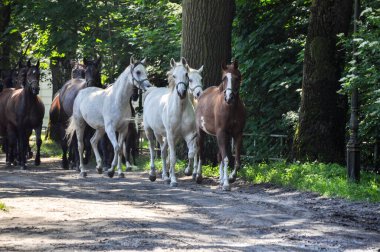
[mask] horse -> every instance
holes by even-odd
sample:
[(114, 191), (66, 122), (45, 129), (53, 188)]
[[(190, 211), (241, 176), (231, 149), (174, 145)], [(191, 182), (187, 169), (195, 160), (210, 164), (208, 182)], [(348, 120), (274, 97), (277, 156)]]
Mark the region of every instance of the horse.
[(40, 165), (40, 148), (42, 143), (41, 136), (42, 124), (45, 110), (43, 102), (38, 96), (40, 88), (39, 85), (40, 74), (39, 65), (39, 60), (35, 66), (31, 66), (30, 59), (27, 64), (26, 77), (26, 81), (24, 84), (24, 88), (18, 89), (14, 89), (12, 88), (7, 90), (8, 95), (5, 108), (3, 112), (5, 112), (5, 121), (8, 146), (9, 158), (8, 162), (12, 162), (14, 158), (13, 156), (15, 148), (17, 150), (19, 163), (22, 169), (26, 169), (26, 158), (28, 150), (28, 146), (29, 138), (33, 129), (36, 131), (36, 141), (37, 151), (35, 159), (35, 165)]
[[(237, 173), (241, 165), (240, 155), (242, 146), (242, 139), (245, 122), (245, 106), (239, 95), (239, 90), (241, 82), (241, 74), (238, 68), (238, 62), (234, 61), (231, 65), (222, 64), (222, 81), (220, 85), (207, 88), (203, 93), (198, 100), (198, 105), (196, 109), (196, 123), (198, 138), (198, 144), (200, 156), (197, 170), (196, 179), (197, 183), (201, 183), (202, 179), (202, 164), (205, 159), (203, 151), (203, 146), (205, 134), (216, 136), (219, 149), (218, 158), (220, 174), (219, 181), (222, 189), (227, 191), (231, 189), (229, 182), (233, 183), (236, 179)], [(235, 146), (235, 165), (233, 171), (228, 178), (228, 162), (229, 164), (228, 151), (231, 138), (233, 138)]]
[[(72, 115), (74, 101), (80, 90), (89, 87), (102, 87), (100, 73), (100, 64), (101, 58), (99, 57), (96, 61), (84, 59), (82, 64), (75, 64), (72, 71), (72, 78), (63, 85), (52, 104), (50, 116), (57, 119), (54, 125), (58, 125), (60, 134), (60, 142), (62, 150), (62, 169), (69, 169), (69, 162), (72, 161), (75, 167), (79, 159), (77, 151), (77, 142), (75, 138), (71, 141), (72, 145), (68, 146), (66, 135), (66, 131), (69, 119)], [(87, 127), (85, 140), (86, 146), (86, 157), (85, 161), (86, 164), (91, 152), (91, 147), (89, 143), (89, 138), (91, 133), (89, 128)], [(67, 158), (67, 153), (69, 149), (69, 158)]]
[[(154, 135), (160, 144), (162, 163), (163, 163), (162, 174), (162, 179), (167, 182), (173, 187), (178, 186), (174, 168), (175, 168), (176, 159), (175, 144), (180, 138), (184, 138), (187, 144), (188, 150), (189, 166), (185, 170), (189, 170), (195, 160), (196, 164), (197, 156), (197, 148), (195, 140), (196, 136), (194, 108), (187, 94), (189, 86), (189, 77), (190, 69), (185, 58), (181, 58), (180, 63), (171, 58), (170, 64), (172, 68), (168, 73), (169, 88), (152, 88), (144, 95), (144, 112), (143, 116), (144, 128), (147, 137), (149, 141), (150, 157), (150, 169), (149, 178), (152, 182), (156, 180), (156, 172), (154, 162)], [(166, 171), (166, 166), (167, 150), (169, 146), (170, 154), (170, 179)], [(191, 78), (194, 90), (198, 88), (198, 81), (202, 78)], [(202, 67), (198, 73), (202, 72)]]
[[(145, 90), (152, 85), (147, 78), (147, 72), (144, 65), (146, 60), (136, 61), (131, 56), (130, 64), (121, 74), (113, 85), (105, 89), (90, 87), (80, 91), (74, 101), (73, 112), (67, 132), (68, 139), (72, 139), (75, 131), (78, 142), (78, 149), (80, 161), (80, 177), (85, 178), (88, 172), (84, 169), (83, 156), (83, 152), (84, 148), (83, 143), (84, 128), (86, 123), (91, 127), (96, 130), (91, 140), (91, 144), (96, 157), (96, 168), (98, 173), (102, 173), (102, 161), (97, 146), (99, 141), (106, 132), (114, 148), (114, 158), (112, 162), (111, 167), (107, 172), (108, 176), (112, 178), (114, 175), (114, 169), (117, 163), (118, 169), (118, 176), (121, 178), (125, 177), (121, 169), (122, 149), (123, 142), (128, 132), (128, 125), (131, 119), (131, 108), (129, 104), (132, 93), (133, 86)], [(118, 132), (118, 139), (115, 137)]]
[[(138, 151), (138, 133), (135, 121), (131, 121), (128, 125), (128, 132), (124, 141), (123, 150), (123, 156), (125, 159), (126, 167), (126, 171), (130, 171), (132, 167), (131, 164), (135, 165), (135, 159), (137, 155)], [(114, 155), (113, 151), (113, 147), (106, 134), (104, 137), (100, 141), (100, 146), (99, 150), (102, 157), (103, 163), (103, 167), (111, 167), (112, 159), (113, 155)], [(130, 103), (132, 118), (135, 118), (136, 113), (134, 108), (132, 105), (132, 101), (137, 101), (139, 97), (138, 88), (134, 86), (133, 89), (133, 93), (130, 100)]]

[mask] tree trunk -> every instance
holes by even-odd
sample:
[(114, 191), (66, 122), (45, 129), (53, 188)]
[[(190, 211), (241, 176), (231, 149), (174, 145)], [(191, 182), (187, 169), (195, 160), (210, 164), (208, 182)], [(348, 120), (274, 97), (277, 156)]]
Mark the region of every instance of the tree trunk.
[(295, 138), (295, 152), (296, 156), (299, 160), (303, 160), (344, 163), (345, 137), (345, 131), (347, 108), (347, 99), (336, 92), (340, 89), (339, 80), (342, 72), (343, 54), (337, 49), (337, 33), (348, 33), (352, 10), (352, 0), (313, 0), (311, 8), (311, 12), (305, 49), (301, 104), (299, 123)]
[(71, 79), (71, 69), (70, 60), (65, 57), (52, 57), (50, 60), (50, 67), (52, 75), (52, 88), (53, 98), (55, 94), (62, 86), (63, 86), (65, 82)]
[[(182, 19), (182, 41), (181, 52), (182, 56), (186, 58), (190, 66), (197, 69), (204, 64), (203, 79), (203, 85), (204, 89), (209, 86), (218, 85), (221, 81), (221, 63), (224, 62), (230, 63), (231, 59), (231, 44), (232, 24), (235, 8), (235, 0), (183, 0), (182, 4), (183, 8)], [(217, 145), (215, 140), (208, 136), (205, 142), (205, 147), (207, 160), (215, 164), (216, 163)]]
[(9, 25), (11, 12), (11, 7), (10, 3), (6, 4), (5, 4), (3, 0), (0, 6), (0, 35), (2, 38), (0, 42), (0, 69), (5, 70), (3, 69), (10, 70), (11, 66), (10, 65), (10, 46), (11, 40), (10, 42), (9, 36), (4, 36), (4, 32), (5, 32)]

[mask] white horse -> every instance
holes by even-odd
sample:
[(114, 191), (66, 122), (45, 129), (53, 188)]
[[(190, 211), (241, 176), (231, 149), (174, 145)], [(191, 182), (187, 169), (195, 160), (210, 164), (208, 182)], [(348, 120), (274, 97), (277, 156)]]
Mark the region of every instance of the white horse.
[[(102, 161), (97, 146), (99, 141), (106, 132), (114, 148), (114, 157), (111, 167), (108, 171), (108, 176), (113, 178), (115, 165), (118, 164), (118, 177), (124, 177), (121, 167), (122, 153), (122, 145), (128, 130), (128, 125), (131, 119), (131, 113), (130, 100), (134, 86), (144, 90), (152, 85), (147, 78), (147, 72), (144, 66), (145, 59), (140, 62), (135, 60), (131, 56), (130, 64), (117, 79), (113, 85), (105, 89), (93, 87), (89, 87), (80, 91), (75, 99), (73, 109), (73, 115), (70, 119), (70, 124), (67, 130), (67, 134), (70, 140), (75, 131), (78, 141), (78, 148), (80, 159), (80, 177), (86, 177), (87, 173), (83, 165), (83, 136), (86, 123), (96, 131), (91, 140), (91, 144), (96, 157), (97, 166), (96, 166), (98, 173), (102, 173)], [(118, 134), (118, 140), (116, 137), (116, 131)]]
[[(150, 157), (150, 180), (155, 182), (156, 176), (156, 172), (154, 162), (154, 135), (160, 145), (162, 162), (163, 166), (162, 173), (162, 179), (168, 182), (174, 187), (178, 185), (174, 170), (176, 162), (175, 144), (181, 137), (185, 140), (189, 149), (188, 156), (189, 160), (189, 164), (186, 170), (188, 174), (191, 167), (197, 164), (197, 150), (196, 139), (195, 116), (194, 108), (187, 93), (190, 87), (194, 92), (194, 96), (197, 97), (202, 93), (201, 77), (202, 67), (198, 70), (190, 69), (184, 57), (178, 63), (171, 59), (171, 69), (168, 73), (169, 88), (152, 88), (145, 94), (143, 120), (145, 133), (149, 141)], [(166, 159), (168, 146), (170, 153), (170, 178), (168, 177), (166, 169)]]

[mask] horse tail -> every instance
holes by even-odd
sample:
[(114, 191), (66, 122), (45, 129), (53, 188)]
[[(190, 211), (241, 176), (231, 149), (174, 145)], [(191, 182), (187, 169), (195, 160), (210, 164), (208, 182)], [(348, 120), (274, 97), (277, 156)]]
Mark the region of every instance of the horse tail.
[(71, 143), (73, 137), (75, 133), (76, 128), (75, 125), (75, 120), (73, 116), (72, 115), (69, 119), (69, 124), (66, 130), (66, 133), (65, 137), (67, 140), (68, 146), (72, 144)]

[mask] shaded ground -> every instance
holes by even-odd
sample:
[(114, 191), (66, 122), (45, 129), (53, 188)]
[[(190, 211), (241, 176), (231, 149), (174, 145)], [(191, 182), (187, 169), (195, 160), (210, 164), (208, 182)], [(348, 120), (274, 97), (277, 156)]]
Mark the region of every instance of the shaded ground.
[(215, 181), (210, 179), (205, 181), (203, 185), (196, 185), (188, 178), (179, 179), (179, 188), (172, 188), (161, 182), (150, 182), (145, 173), (139, 172), (127, 173), (125, 179), (108, 178), (91, 171), (87, 179), (79, 179), (77, 172), (61, 170), (57, 159), (43, 159), (41, 167), (36, 168), (31, 165), (28, 171), (5, 167), (4, 159), (0, 159), (0, 200), (8, 206), (9, 212), (0, 212), (0, 251), (75, 251), (170, 250), (234, 251), (360, 251), (364, 250), (380, 251), (380, 204), (353, 203), (338, 199), (322, 198), (310, 193), (303, 193), (274, 187), (267, 185), (253, 186), (240, 181), (232, 187), (232, 192), (224, 192), (219, 190)]

